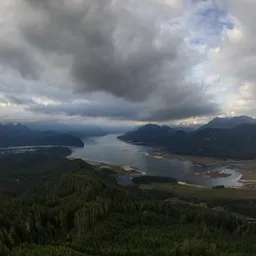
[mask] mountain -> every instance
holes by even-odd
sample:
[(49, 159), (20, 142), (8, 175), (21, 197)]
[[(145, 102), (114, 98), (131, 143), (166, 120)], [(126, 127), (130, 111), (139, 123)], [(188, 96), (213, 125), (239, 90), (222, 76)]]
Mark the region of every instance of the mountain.
[(84, 145), (82, 141), (78, 138), (69, 134), (60, 133), (53, 131), (43, 131), (33, 130), (22, 124), (18, 123), (8, 123), (6, 124), (0, 124), (0, 147), (26, 146), (41, 145), (47, 145), (70, 146), (74, 146), (83, 147)]
[(101, 127), (96, 125), (92, 125), (86, 124), (88, 125), (78, 124), (67, 124), (55, 122), (32, 122), (30, 123), (26, 123), (25, 125), (29, 128), (35, 130), (45, 131), (52, 130), (63, 133), (67, 133), (76, 137), (83, 139), (90, 137), (103, 136), (104, 136), (108, 133)]
[(208, 128), (197, 131), (193, 133), (188, 136), (185, 147), (179, 152), (181, 153), (196, 155), (210, 156), (230, 158), (241, 159), (256, 159), (256, 124), (243, 124), (230, 129), (223, 128), (225, 129)]
[(223, 118), (217, 117), (212, 120), (208, 123), (199, 128), (199, 130), (205, 129), (208, 128), (219, 128), (228, 129), (233, 128), (242, 124), (256, 124), (256, 119), (246, 116), (236, 116), (238, 117), (227, 118)]
[(166, 139), (167, 139), (171, 136), (176, 132), (176, 130), (171, 128), (170, 127), (165, 125), (161, 126), (154, 124), (147, 124), (133, 131), (128, 132), (124, 135), (122, 135), (118, 137), (119, 139), (131, 142), (137, 143), (141, 143), (158, 145), (162, 145)]
[(201, 127), (197, 125), (198, 126), (172, 126), (171, 128), (177, 131), (183, 131), (187, 133), (193, 132), (194, 131), (198, 129), (199, 128)]
[(71, 124), (51, 121), (37, 121), (33, 122), (28, 122), (23, 124), (29, 128), (35, 130), (45, 131), (52, 130), (63, 133), (67, 133), (72, 135), (81, 139), (85, 139), (89, 137), (97, 137), (104, 136), (108, 134), (121, 134), (126, 132), (130, 130), (131, 126), (122, 125), (116, 124), (99, 124), (101, 125), (86, 123), (87, 124), (79, 123), (69, 123)]
[(149, 124), (137, 130), (118, 137), (118, 138), (127, 142), (138, 142), (163, 147), (174, 153), (181, 154), (185, 154), (203, 156), (209, 156), (239, 159), (256, 159), (256, 124), (243, 124), (230, 129), (224, 128), (208, 128), (200, 129), (194, 132), (187, 133), (183, 131), (178, 131), (176, 132), (172, 130), (168, 133), (163, 133), (160, 125), (153, 128)]

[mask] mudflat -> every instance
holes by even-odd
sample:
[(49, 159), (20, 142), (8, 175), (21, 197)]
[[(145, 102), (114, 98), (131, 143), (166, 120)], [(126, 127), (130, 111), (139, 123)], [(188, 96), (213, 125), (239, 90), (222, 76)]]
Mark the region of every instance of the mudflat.
[(225, 163), (227, 160), (225, 159), (210, 157), (197, 156), (185, 155), (181, 155), (165, 152), (156, 152), (154, 153), (150, 153), (149, 156), (157, 158), (162, 158), (177, 159), (185, 161), (190, 161), (195, 164), (208, 165), (212, 165)]

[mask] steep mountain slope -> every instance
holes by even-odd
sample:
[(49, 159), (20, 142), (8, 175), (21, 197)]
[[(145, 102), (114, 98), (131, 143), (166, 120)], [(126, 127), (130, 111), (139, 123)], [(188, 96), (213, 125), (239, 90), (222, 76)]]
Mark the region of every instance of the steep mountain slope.
[(161, 126), (154, 124), (147, 124), (147, 125), (140, 127), (134, 131), (128, 132), (124, 135), (117, 137), (122, 140), (140, 143), (140, 142), (148, 144), (156, 144), (160, 145), (164, 143), (166, 139), (170, 137), (176, 132), (175, 129), (173, 129), (167, 126)]
[(119, 139), (129, 142), (139, 142), (152, 145), (165, 147), (167, 149), (175, 153), (182, 154), (186, 154), (206, 156), (211, 156), (229, 158), (252, 159), (256, 158), (256, 124), (243, 124), (231, 129), (227, 129), (207, 128), (195, 131), (196, 132), (187, 133), (183, 131), (173, 132), (167, 134), (161, 132), (161, 129), (154, 129), (154, 132), (146, 126), (138, 132), (138, 130), (131, 132), (119, 137)]
[(212, 156), (229, 158), (254, 159), (256, 158), (256, 124), (244, 124), (231, 129), (217, 129), (211, 128), (203, 129), (194, 133), (190, 134), (185, 150), (184, 148), (184, 153), (188, 154), (199, 155)]

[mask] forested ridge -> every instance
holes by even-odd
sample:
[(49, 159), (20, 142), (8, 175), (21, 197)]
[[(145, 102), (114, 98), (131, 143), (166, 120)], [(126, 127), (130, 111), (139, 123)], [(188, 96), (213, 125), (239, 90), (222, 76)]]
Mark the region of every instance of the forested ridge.
[(154, 124), (149, 124), (145, 125), (118, 137), (119, 139), (130, 143), (143, 144), (149, 145), (155, 147), (160, 147), (170, 152), (183, 155), (204, 156), (208, 156), (220, 158), (243, 159), (243, 160), (254, 159), (256, 158), (256, 124), (245, 123), (229, 129), (225, 128), (210, 128), (211, 126), (190, 132), (186, 132), (182, 130), (176, 130), (167, 126), (161, 126)]
[(102, 176), (95, 171), (93, 166), (81, 160), (67, 160), (63, 154), (55, 154), (43, 152), (35, 152), (4, 157), (0, 158), (0, 255), (23, 256), (55, 255), (59, 256), (74, 255), (158, 255), (197, 256), (204, 255), (237, 256), (256, 255), (256, 231), (255, 224), (248, 221), (248, 217), (256, 218), (256, 207), (255, 200), (216, 199), (212, 198), (204, 201), (198, 198), (188, 197), (181, 197), (159, 190), (141, 190), (137, 187), (125, 188), (117, 186), (114, 178)]

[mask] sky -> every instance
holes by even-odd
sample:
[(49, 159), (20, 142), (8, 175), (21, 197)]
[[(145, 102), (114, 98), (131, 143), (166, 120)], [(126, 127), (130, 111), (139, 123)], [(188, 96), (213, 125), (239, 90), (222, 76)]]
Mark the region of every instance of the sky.
[(37, 121), (52, 120), (67, 123), (120, 124), (124, 125), (139, 124), (150, 122), (173, 124), (203, 123), (216, 116), (249, 115), (256, 118), (256, 21), (255, 16), (256, 0), (94, 0), (0, 0), (0, 121)]

